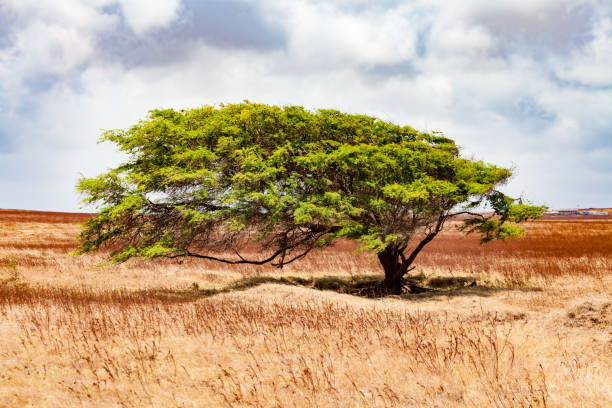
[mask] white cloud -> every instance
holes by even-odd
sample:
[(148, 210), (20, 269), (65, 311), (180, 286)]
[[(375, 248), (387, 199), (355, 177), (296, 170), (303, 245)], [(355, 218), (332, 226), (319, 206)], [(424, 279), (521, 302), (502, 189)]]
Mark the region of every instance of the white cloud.
[(80, 2), (76, 0), (56, 1), (8, 0), (4, 5), (12, 12), (12, 17), (16, 26), (11, 43), (8, 47), (0, 48), (0, 86), (8, 88), (14, 92), (23, 92), (24, 81), (37, 82), (47, 76), (61, 76), (71, 73), (91, 60), (95, 55), (95, 36), (104, 31), (113, 28), (118, 18), (102, 13), (98, 7), (102, 2)]
[(23, 75), (29, 76), (46, 74), (53, 75), (62, 75), (70, 72), (89, 59), (95, 53), (90, 39), (81, 36), (77, 29), (69, 26), (51, 25), (39, 21), (31, 24), (17, 35), (15, 46), (18, 51), (13, 54), (16, 69)]
[(286, 27), (288, 31), (291, 57), (303, 68), (310, 70), (326, 69), (333, 67), (360, 64), (368, 65), (397, 63), (414, 57), (416, 49), (416, 30), (417, 22), (407, 18), (408, 14), (402, 9), (387, 10), (383, 9), (368, 10), (361, 14), (345, 13), (326, 3), (309, 3), (305, 1), (296, 1), (283, 8)]
[[(121, 157), (111, 146), (95, 144), (101, 129), (129, 127), (154, 107), (193, 107), (203, 104), (249, 100), (275, 104), (299, 104), (310, 108), (327, 107), (368, 114), (427, 130), (442, 130), (464, 147), (466, 154), (506, 166), (516, 165), (518, 172), (507, 191), (559, 207), (576, 205), (574, 194), (584, 194), (584, 205), (606, 205), (612, 198), (612, 192), (601, 187), (604, 177), (612, 177), (612, 169), (604, 163), (610, 150), (612, 92), (589, 89), (611, 83), (610, 18), (594, 15), (586, 45), (569, 44), (569, 53), (549, 55), (544, 48), (556, 46), (545, 42), (517, 43), (506, 54), (499, 52), (515, 34), (504, 26), (516, 23), (536, 39), (551, 24), (551, 12), (573, 17), (572, 10), (591, 2), (539, 0), (494, 3), (472, 0), (461, 2), (424, 1), (373, 6), (362, 0), (318, 1), (248, 1), (261, 7), (269, 24), (281, 24), (287, 37), (282, 46), (264, 51), (240, 47), (224, 48), (195, 37), (186, 42), (188, 51), (162, 63), (124, 65), (121, 60), (108, 60), (99, 48), (99, 41), (121, 25), (121, 17), (100, 7), (119, 5), (130, 28), (145, 40), (159, 29), (179, 24), (187, 5), (174, 1), (162, 3), (111, 0), (50, 2), (5, 0), (18, 18), (11, 46), (0, 49), (0, 150), (5, 129), (22, 142), (18, 150), (0, 157), (0, 174), (10, 174), (11, 167), (21, 174), (18, 183), (13, 176), (0, 176), (0, 187), (15, 189), (11, 203), (0, 203), (4, 206), (65, 210), (78, 208), (73, 186), (80, 172), (91, 176), (117, 163)], [(58, 76), (52, 87), (27, 89), (22, 83), (41, 81), (47, 76)], [(498, 26), (483, 23), (482, 15), (495, 16)], [(568, 86), (562, 81), (577, 81), (586, 86)], [(533, 47), (542, 53), (524, 52), (520, 47)], [(35, 175), (45, 173), (42, 181)]]
[(433, 40), (432, 44), (439, 56), (456, 55), (460, 55), (468, 60), (486, 54), (493, 46), (494, 40), (488, 32), (481, 26), (465, 26), (461, 24), (451, 24), (453, 25), (445, 26), (437, 26), (438, 29), (432, 34)]
[(180, 4), (180, 0), (119, 0), (124, 16), (127, 22), (135, 33), (142, 34), (151, 29), (166, 27), (178, 17)]
[(583, 84), (598, 86), (612, 86), (612, 20), (608, 18), (600, 20), (593, 30), (594, 39), (584, 50), (580, 50), (573, 53), (573, 59), (569, 61), (560, 61), (563, 66), (563, 70), (561, 74), (562, 79), (578, 81)]

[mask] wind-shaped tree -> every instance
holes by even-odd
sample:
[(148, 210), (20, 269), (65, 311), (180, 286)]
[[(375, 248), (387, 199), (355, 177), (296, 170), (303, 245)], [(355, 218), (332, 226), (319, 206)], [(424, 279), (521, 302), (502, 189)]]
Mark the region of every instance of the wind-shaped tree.
[[(188, 110), (152, 110), (147, 119), (126, 130), (106, 131), (101, 140), (112, 142), (129, 155), (128, 161), (98, 177), (79, 179), (78, 186), (86, 204), (99, 206), (101, 212), (85, 224), (78, 253), (96, 250), (104, 244), (113, 244), (113, 261), (121, 262), (133, 257), (196, 257), (234, 264), (271, 264), (281, 267), (302, 258), (314, 249), (329, 245), (339, 238), (355, 240), (376, 253), (385, 272), (385, 286), (391, 291), (401, 291), (403, 279), (419, 253), (442, 229), (446, 221), (460, 214), (472, 214), (463, 226), (464, 231), (482, 233), (482, 242), (521, 235), (523, 230), (515, 224), (540, 216), (546, 207), (529, 205), (506, 196), (496, 189), (511, 176), (510, 170), (461, 157), (455, 142), (438, 133), (425, 133), (367, 116), (347, 114), (332, 110), (309, 111), (297, 106), (278, 107), (246, 102)], [(489, 202), (493, 213), (487, 217), (469, 210)], [(248, 259), (242, 252), (247, 245), (256, 246), (259, 255)]]

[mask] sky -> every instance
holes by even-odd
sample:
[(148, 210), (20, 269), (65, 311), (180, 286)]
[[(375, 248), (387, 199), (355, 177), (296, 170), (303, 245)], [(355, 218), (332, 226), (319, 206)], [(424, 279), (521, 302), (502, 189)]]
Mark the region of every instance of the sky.
[(85, 210), (74, 187), (79, 176), (95, 176), (126, 159), (110, 145), (96, 143), (103, 129), (129, 128), (154, 108), (187, 108), (246, 100), (277, 105), (300, 105), (310, 109), (333, 108), (346, 112), (366, 114), (425, 131), (441, 131), (460, 145), (464, 156), (512, 168), (515, 175), (502, 191), (556, 208), (612, 206), (612, 2), (608, 0), (466, 0), (460, 1), (426, 0), (403, 1), (383, 0), (0, 0), (0, 208), (64, 211)]

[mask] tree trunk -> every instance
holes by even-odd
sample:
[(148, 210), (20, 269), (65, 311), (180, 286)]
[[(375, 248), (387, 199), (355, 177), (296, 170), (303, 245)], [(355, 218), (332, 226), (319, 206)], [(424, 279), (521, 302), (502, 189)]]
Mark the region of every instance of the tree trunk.
[[(403, 288), (404, 282), (403, 278), (421, 251), (428, 243), (432, 241), (441, 229), (447, 217), (441, 213), (435, 226), (419, 243), (412, 251), (406, 259), (402, 254), (405, 247), (400, 248), (394, 245), (389, 245), (381, 252), (378, 255), (379, 260), (384, 269), (385, 275), (384, 285), (387, 291), (394, 294), (401, 294)], [(400, 264), (400, 257), (402, 261)]]
[(392, 246), (388, 246), (384, 251), (378, 254), (379, 260), (384, 270), (385, 274), (384, 286), (387, 291), (394, 294), (399, 294), (402, 292), (403, 278), (403, 271), (399, 259), (400, 255), (398, 249)]

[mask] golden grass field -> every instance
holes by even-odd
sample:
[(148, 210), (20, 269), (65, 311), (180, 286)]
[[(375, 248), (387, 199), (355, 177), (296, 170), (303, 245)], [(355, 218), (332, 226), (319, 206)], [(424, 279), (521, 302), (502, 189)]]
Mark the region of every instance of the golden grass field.
[(355, 246), (345, 241), (280, 270), (271, 267), (234, 266), (191, 260), (132, 261), (121, 265), (99, 266), (105, 254), (70, 257), (80, 225), (89, 215), (0, 210), (0, 407), (526, 407), (612, 407), (612, 218), (549, 218), (527, 224), (527, 237), (511, 242), (480, 245), (475, 237), (461, 237), (451, 226), (421, 253), (411, 279), (427, 289), (424, 293), (379, 297), (369, 290), (382, 273), (373, 254), (355, 252)]

